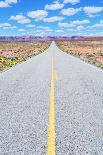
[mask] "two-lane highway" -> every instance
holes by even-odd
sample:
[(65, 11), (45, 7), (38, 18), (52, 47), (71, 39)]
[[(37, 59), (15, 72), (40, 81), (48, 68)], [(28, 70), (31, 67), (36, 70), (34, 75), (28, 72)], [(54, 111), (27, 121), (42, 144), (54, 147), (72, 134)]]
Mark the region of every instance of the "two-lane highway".
[(99, 69), (76, 58), (71, 56), (64, 53), (58, 49), (54, 42), (53, 42), (48, 50), (43, 53), (39, 55), (0, 74), (0, 155), (56, 155), (103, 155), (103, 72)]

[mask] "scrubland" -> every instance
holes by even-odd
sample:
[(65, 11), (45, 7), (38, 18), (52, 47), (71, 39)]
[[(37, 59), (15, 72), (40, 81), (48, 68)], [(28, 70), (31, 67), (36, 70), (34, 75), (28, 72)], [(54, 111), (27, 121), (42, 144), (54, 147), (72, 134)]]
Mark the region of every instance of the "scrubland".
[(103, 68), (103, 41), (57, 41), (57, 45), (62, 51), (73, 55), (81, 58), (82, 60), (87, 61), (100, 67)]
[(49, 47), (51, 43), (50, 41), (36, 41), (34, 42), (0, 42), (0, 71), (4, 70), (5, 69), (13, 66), (20, 62), (25, 61), (29, 58), (33, 56), (37, 55), (43, 52), (48, 48), (49, 48)]

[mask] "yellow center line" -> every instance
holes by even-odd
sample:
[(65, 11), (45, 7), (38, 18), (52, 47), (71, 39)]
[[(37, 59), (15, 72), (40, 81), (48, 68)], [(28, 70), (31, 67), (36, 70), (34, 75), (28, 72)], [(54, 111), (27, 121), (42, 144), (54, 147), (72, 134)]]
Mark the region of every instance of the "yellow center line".
[(57, 71), (55, 69), (55, 79), (57, 82), (58, 78)]
[(55, 114), (54, 99), (54, 81), (57, 80), (57, 74), (54, 68), (54, 57), (52, 57), (52, 73), (51, 77), (50, 92), (50, 104), (49, 119), (48, 134), (48, 142), (47, 151), (47, 155), (55, 155)]

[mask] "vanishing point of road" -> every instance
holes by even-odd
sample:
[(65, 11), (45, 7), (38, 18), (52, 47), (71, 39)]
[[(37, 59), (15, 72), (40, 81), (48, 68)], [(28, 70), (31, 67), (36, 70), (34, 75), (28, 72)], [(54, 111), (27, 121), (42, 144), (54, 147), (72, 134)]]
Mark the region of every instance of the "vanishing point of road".
[(103, 155), (103, 71), (95, 66), (88, 64), (74, 57), (60, 51), (54, 42), (53, 42), (48, 50), (43, 53), (24, 62), (4, 72), (0, 73), (0, 155)]

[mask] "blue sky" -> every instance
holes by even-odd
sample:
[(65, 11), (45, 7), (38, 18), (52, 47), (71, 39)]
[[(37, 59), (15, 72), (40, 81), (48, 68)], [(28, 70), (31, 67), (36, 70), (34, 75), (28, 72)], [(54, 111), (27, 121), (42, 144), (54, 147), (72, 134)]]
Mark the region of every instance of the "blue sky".
[(7, 35), (5, 36), (11, 35), (9, 36), (22, 35), (27, 35), (46, 36), (50, 35), (53, 36), (62, 36), (83, 35), (88, 35), (103, 36), (103, 0), (53, 0), (22, 0), (0, 0), (0, 35), (3, 36)]

